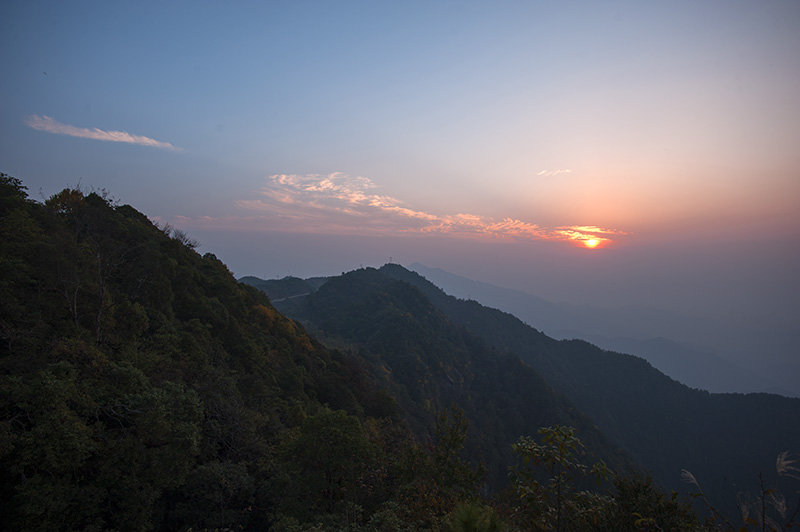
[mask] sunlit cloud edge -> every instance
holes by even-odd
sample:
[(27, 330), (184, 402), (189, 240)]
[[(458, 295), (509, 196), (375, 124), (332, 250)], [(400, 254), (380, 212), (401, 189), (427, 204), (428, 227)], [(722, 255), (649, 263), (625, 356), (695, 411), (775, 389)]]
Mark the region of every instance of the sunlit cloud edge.
[(567, 174), (572, 173), (572, 169), (544, 169), (539, 171), (536, 175), (539, 176), (552, 177), (563, 174)]
[(511, 217), (496, 218), (468, 213), (436, 214), (415, 209), (392, 196), (375, 193), (376, 185), (368, 178), (336, 172), (329, 174), (274, 174), (267, 177), (267, 183), (250, 198), (236, 201), (237, 214), (223, 217), (178, 217), (175, 222), (184, 226), (255, 231), (274, 231), (319, 234), (364, 235), (434, 235), (491, 240), (538, 241), (562, 241), (588, 248), (605, 247), (626, 233), (616, 229), (603, 228), (595, 225), (578, 225), (547, 227)]
[(133, 144), (175, 151), (182, 150), (168, 142), (160, 141), (146, 136), (130, 134), (129, 132), (112, 130), (108, 131), (97, 128), (83, 128), (61, 123), (48, 116), (34, 114), (25, 118), (24, 123), (33, 129), (50, 133), (95, 140)]

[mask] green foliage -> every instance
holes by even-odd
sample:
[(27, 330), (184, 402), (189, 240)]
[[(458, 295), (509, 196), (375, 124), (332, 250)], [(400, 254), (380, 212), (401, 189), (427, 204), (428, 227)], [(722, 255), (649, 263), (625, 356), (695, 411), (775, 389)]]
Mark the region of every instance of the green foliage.
[(180, 488), (173, 493), (174, 504), (168, 516), (168, 522), (178, 525), (189, 523), (194, 527), (206, 529), (233, 529), (244, 526), (248, 523), (254, 502), (255, 488), (255, 479), (251, 476), (245, 463), (222, 462), (214, 461), (199, 465), (186, 476), (186, 480)]
[(474, 469), (462, 459), (461, 455), (467, 435), (469, 424), (462, 410), (452, 407), (437, 417), (435, 429), (434, 444), (432, 451), (433, 464), (431, 469), (434, 482), (444, 491), (448, 491), (451, 501), (468, 500), (475, 497), (485, 474), (483, 467)]
[[(556, 426), (539, 429), (539, 441), (524, 436), (513, 446), (521, 461), (521, 466), (512, 469), (513, 500), (509, 521), (521, 530), (566, 530), (570, 531), (589, 530), (623, 532), (664, 531), (686, 532), (696, 530), (704, 530), (688, 502), (679, 500), (678, 494), (673, 492), (669, 497), (648, 478), (644, 479), (635, 474), (624, 476), (613, 475), (602, 462), (596, 462), (590, 467), (584, 463), (583, 445), (571, 427)], [(607, 478), (613, 478), (613, 493), (609, 488)]]
[(427, 448), (413, 446), (406, 448), (399, 472), (401, 480), (397, 498), (404, 508), (404, 516), (407, 522), (411, 522), (425, 528), (446, 526), (448, 514), (461, 502), (478, 500), (478, 492), (483, 480), (484, 474), (483, 468), (474, 468), (463, 459), (463, 445), (467, 435), (468, 424), (462, 411), (452, 406), (449, 410), (440, 413), (436, 421), (433, 440)]
[(361, 423), (357, 418), (339, 410), (322, 409), (316, 414), (307, 418), (297, 430), (290, 434), (279, 450), (283, 462), (281, 472), (286, 483), (282, 488), (280, 512), (305, 521), (320, 515), (341, 514), (344, 525), (358, 520), (357, 509), (366, 502), (376, 481), (380, 480), (377, 456), (378, 450), (375, 444), (369, 440)]
[[(95, 376), (72, 361), (61, 360), (26, 378), (2, 378), (2, 411), (9, 424), (9, 444), (0, 459), (6, 480), (15, 490), (8, 493), (14, 511), (4, 517), (13, 517), (15, 527), (30, 529), (80, 528), (93, 523), (127, 523), (137, 528), (149, 528), (159, 494), (179, 482), (191, 466), (197, 453), (201, 412), (197, 395), (182, 385), (166, 382), (156, 385), (130, 365), (108, 361)], [(58, 351), (79, 360), (93, 360), (95, 348), (78, 343)]]
[(515, 356), (495, 351), (462, 327), (456, 326), (433, 305), (424, 292), (385, 273), (388, 266), (379, 270), (364, 268), (330, 279), (309, 295), (276, 302), (278, 308), (339, 345), (351, 345), (369, 364), (369, 370), (394, 396), (412, 430), (421, 442), (434, 437), (430, 427), (435, 426), (437, 413), (449, 405), (457, 405), (472, 428), (464, 441), (465, 456), (472, 464), (485, 463), (487, 488), (497, 492), (506, 484), (508, 468), (514, 461), (511, 445), (521, 434), (534, 432), (542, 424), (561, 424), (575, 426), (590, 437), (592, 451), (618, 465), (626, 462), (621, 453), (606, 442), (592, 423)]
[(380, 532), (410, 532), (418, 530), (418, 527), (411, 523), (401, 516), (407, 512), (394, 501), (388, 501), (372, 515), (364, 527), (365, 530)]
[(7, 210), (11, 209), (26, 201), (27, 199), (26, 187), (23, 185), (21, 180), (17, 178), (4, 173), (0, 172), (0, 215), (5, 215)]
[(457, 506), (450, 517), (449, 528), (452, 532), (500, 532), (506, 529), (503, 524), (494, 509), (486, 505), (475, 503), (462, 503)]
[(271, 475), (276, 469), (275, 450), (285, 434), (327, 403), (362, 417), (375, 397), (382, 413), (392, 411), (392, 403), (375, 386), (361, 366), (343, 353), (329, 351), (308, 337), (300, 326), (276, 312), (262, 294), (237, 282), (223, 264), (212, 254), (198, 255), (186, 234), (155, 226), (133, 207), (115, 204), (104, 195), (68, 188), (41, 204), (28, 200), (21, 182), (4, 174), (0, 175), (0, 500), (4, 500), (0, 529), (122, 529), (247, 527), (267, 523), (276, 503)]
[(603, 529), (624, 532), (653, 531), (662, 531), (685, 532), (703, 529), (690, 504), (686, 501), (681, 500), (675, 491), (668, 496), (654, 484), (650, 477), (643, 479), (638, 476), (633, 475), (614, 477), (614, 504), (609, 506), (603, 518)]
[(287, 433), (278, 451), (280, 462), (273, 474), (278, 480), (273, 487), (277, 501), (275, 521), (285, 528), (321, 526), (326, 529), (363, 528), (368, 530), (437, 529), (447, 526), (449, 513), (462, 501), (476, 500), (482, 473), (474, 470), (460, 458), (467, 427), (463, 414), (454, 409), (441, 415), (436, 428), (436, 437), (429, 448), (420, 447), (404, 432), (387, 420), (380, 422), (370, 418), (364, 423), (342, 411), (323, 409), (305, 420), (301, 426)]
[(521, 458), (522, 465), (513, 470), (513, 486), (518, 502), (514, 512), (516, 520), (535, 530), (571, 530), (586, 529), (597, 523), (604, 509), (612, 502), (608, 496), (576, 488), (576, 480), (592, 477), (598, 481), (604, 481), (611, 473), (601, 460), (590, 467), (582, 463), (583, 445), (570, 426), (542, 427), (538, 432), (542, 443), (528, 437), (523, 437), (513, 445), (514, 452)]

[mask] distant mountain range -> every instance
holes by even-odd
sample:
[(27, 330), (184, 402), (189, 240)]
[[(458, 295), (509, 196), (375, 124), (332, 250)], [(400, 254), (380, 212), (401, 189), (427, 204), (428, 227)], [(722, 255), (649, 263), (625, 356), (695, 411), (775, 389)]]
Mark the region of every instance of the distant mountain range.
[[(332, 278), (317, 288), (318, 283), (286, 278), (271, 286), (272, 290), (294, 286), (297, 293), (284, 290), (276, 308), (305, 324), (321, 340), (368, 351), (386, 367), (387, 374), (398, 379), (417, 401), (448, 398), (463, 407), (480, 433), (488, 429), (465, 396), (476, 400), (469, 386), (479, 386), (483, 394), (478, 403), (493, 402), (497, 419), (505, 421), (521, 415), (517, 405), (533, 400), (526, 385), (491, 381), (509, 372), (485, 374), (486, 381), (477, 380), (481, 373), (473, 370), (491, 357), (511, 363), (507, 357), (518, 357), (579, 411), (585, 413), (599, 430), (665, 486), (686, 491), (679, 477), (682, 469), (690, 470), (701, 481), (706, 492), (733, 513), (737, 493), (750, 486), (761, 472), (772, 470), (778, 452), (800, 448), (800, 400), (768, 394), (714, 394), (690, 388), (669, 378), (639, 357), (607, 351), (580, 340), (555, 340), (509, 314), (449, 295), (417, 273), (391, 263), (378, 270), (364, 269)], [(481, 339), (496, 352), (482, 350), (480, 355), (456, 356), (458, 349), (444, 340), (454, 333), (448, 322), (464, 328), (467, 334)], [(451, 396), (442, 396), (440, 391), (454, 374), (469, 387)], [(408, 357), (422, 357), (424, 363), (409, 373), (400, 372), (394, 364), (408, 364)], [(408, 383), (416, 379), (439, 383), (431, 387)], [(525, 423), (508, 426), (509, 434)], [(502, 390), (504, 399), (497, 403), (497, 390)], [(465, 367), (472, 367), (469, 378), (464, 378)]]
[(473, 299), (485, 305), (511, 313), (530, 325), (539, 328), (554, 338), (567, 339), (582, 339), (609, 350), (641, 356), (665, 374), (690, 387), (716, 392), (764, 392), (792, 396), (800, 395), (755, 372), (718, 355), (710, 349), (663, 337), (668, 331), (676, 333), (698, 327), (699, 320), (663, 310), (636, 307), (608, 308), (581, 306), (564, 303), (555, 303), (527, 293), (472, 280), (443, 270), (414, 263), (409, 268), (419, 273), (450, 294), (460, 298)]

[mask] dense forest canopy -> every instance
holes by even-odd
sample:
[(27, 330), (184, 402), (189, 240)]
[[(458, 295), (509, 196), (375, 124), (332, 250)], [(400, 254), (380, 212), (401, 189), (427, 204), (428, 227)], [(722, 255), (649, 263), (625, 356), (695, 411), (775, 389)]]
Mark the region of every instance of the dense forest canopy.
[(221, 262), (210, 254), (199, 256), (181, 233), (155, 225), (128, 205), (117, 205), (98, 194), (68, 188), (41, 204), (28, 200), (21, 182), (4, 174), (0, 198), (2, 294), (0, 360), (0, 467), (4, 529), (158, 528), (185, 525), (217, 527), (265, 519), (276, 510), (280, 496), (269, 481), (283, 465), (279, 450), (292, 430), (329, 407), (359, 421), (383, 418), (387, 432), (396, 418), (393, 400), (372, 385), (358, 361), (322, 347), (293, 322), (279, 314), (261, 293), (237, 282)]

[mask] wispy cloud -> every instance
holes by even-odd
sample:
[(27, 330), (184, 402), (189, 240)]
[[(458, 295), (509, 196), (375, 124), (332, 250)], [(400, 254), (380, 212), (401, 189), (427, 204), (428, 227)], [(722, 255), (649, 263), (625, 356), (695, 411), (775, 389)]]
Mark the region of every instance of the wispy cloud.
[(244, 215), (239, 217), (180, 219), (181, 225), (260, 227), (278, 230), (308, 233), (363, 234), (444, 234), (463, 237), (522, 240), (546, 240), (569, 241), (580, 244), (593, 240), (592, 247), (610, 242), (612, 236), (625, 234), (619, 231), (592, 226), (574, 226), (547, 228), (534, 223), (509, 217), (497, 219), (469, 213), (439, 214), (418, 210), (391, 196), (379, 193), (374, 183), (368, 178), (350, 176), (341, 172), (325, 175), (278, 174), (269, 176), (266, 183), (255, 197), (237, 201), (235, 205)]
[(138, 135), (134, 135), (124, 131), (108, 131), (95, 128), (81, 128), (61, 123), (48, 116), (31, 115), (25, 119), (25, 124), (34, 129), (51, 133), (104, 141), (119, 142), (134, 144), (176, 151), (180, 149), (167, 142), (160, 141), (144, 136)]
[(536, 173), (537, 176), (556, 176), (562, 174), (567, 174), (572, 173), (572, 169), (544, 169)]

